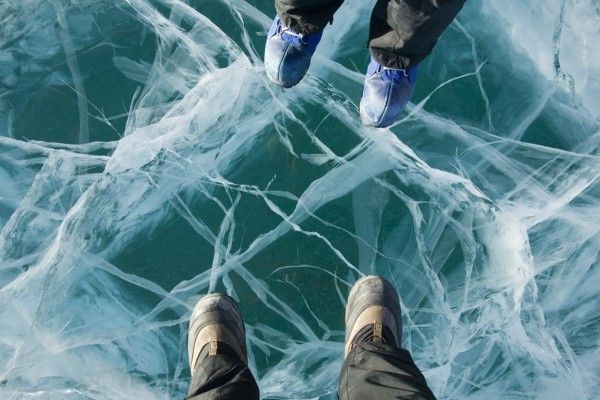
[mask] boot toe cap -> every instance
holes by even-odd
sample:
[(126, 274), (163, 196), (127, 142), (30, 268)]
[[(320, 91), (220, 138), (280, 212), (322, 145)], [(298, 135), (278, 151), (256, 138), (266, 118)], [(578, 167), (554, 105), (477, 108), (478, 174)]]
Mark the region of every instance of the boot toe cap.
[(398, 83), (389, 83), (384, 81), (379, 74), (375, 74), (365, 79), (364, 89), (360, 104), (360, 111), (361, 119), (364, 125), (381, 128), (390, 126), (397, 121), (400, 115), (406, 106), (413, 92), (414, 86), (406, 79)]

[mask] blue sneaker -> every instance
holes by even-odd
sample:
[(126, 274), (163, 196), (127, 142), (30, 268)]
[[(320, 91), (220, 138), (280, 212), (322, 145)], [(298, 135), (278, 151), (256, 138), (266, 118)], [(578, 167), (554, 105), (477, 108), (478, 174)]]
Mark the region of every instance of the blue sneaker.
[(390, 69), (384, 67), (372, 58), (367, 71), (362, 98), (360, 104), (360, 111), (361, 119), (364, 125), (381, 128), (389, 126), (396, 122), (401, 113), (410, 99), (414, 90), (417, 76), (417, 66), (407, 70), (399, 69)]
[(278, 85), (288, 88), (297, 84), (304, 76), (310, 64), (311, 59), (322, 36), (322, 32), (309, 35), (298, 34), (287, 28), (282, 24), (278, 15), (274, 20), (268, 34), (265, 50), (265, 55), (264, 59), (266, 72), (269, 79)]

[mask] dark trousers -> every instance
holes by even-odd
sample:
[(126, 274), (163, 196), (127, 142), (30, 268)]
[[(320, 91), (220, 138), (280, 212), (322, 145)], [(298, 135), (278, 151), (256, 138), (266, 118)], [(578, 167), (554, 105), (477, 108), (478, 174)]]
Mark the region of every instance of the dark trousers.
[[(339, 400), (380, 400), (385, 399), (436, 400), (428, 387), (424, 377), (415, 364), (409, 352), (385, 344), (371, 343), (361, 343), (349, 353), (343, 364), (338, 390)], [(255, 380), (249, 368), (226, 355), (210, 356), (196, 367), (188, 395), (188, 400), (259, 400), (259, 391)]]
[[(461, 10), (466, 0), (378, 0), (372, 13), (369, 36), (369, 47), (372, 55), (379, 63), (387, 67), (407, 69), (415, 66), (430, 54), (442, 33)], [(276, 9), (284, 25), (301, 34), (310, 34), (324, 29), (327, 24), (332, 21), (334, 13), (342, 4), (344, 0), (275, 0)]]

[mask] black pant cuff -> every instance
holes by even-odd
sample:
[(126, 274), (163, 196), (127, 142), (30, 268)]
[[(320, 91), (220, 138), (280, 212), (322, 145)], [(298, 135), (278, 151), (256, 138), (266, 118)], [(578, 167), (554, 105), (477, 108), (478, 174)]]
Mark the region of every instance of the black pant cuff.
[(317, 33), (323, 31), (327, 23), (322, 26), (305, 22), (300, 22), (296, 19), (284, 14), (285, 15), (279, 15), (283, 25), (291, 30), (296, 33), (304, 35), (309, 35)]
[(387, 68), (402, 69), (409, 69), (415, 67), (421, 61), (420, 59), (403, 56), (384, 50), (376, 48), (371, 47), (370, 52), (373, 58), (380, 64)]

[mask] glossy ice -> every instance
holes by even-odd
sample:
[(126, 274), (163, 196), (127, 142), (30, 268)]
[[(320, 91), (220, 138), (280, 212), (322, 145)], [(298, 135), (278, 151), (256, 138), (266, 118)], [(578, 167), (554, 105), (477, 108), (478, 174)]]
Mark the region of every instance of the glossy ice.
[(600, 295), (600, 120), (600, 10), (595, 0), (471, 1), (445, 34), (435, 52), (422, 66), (416, 93), (404, 119), (388, 131), (360, 127), (357, 109), (367, 57), (365, 44), (371, 1), (347, 0), (326, 32), (307, 78), (296, 88), (284, 91), (268, 83), (261, 62), (266, 31), (274, 11), (272, 1), (86, 0), (4, 0), (0, 5), (0, 393), (6, 399), (183, 398), (189, 379), (186, 349), (187, 320), (198, 294), (223, 290), (239, 300), (246, 319), (251, 362), (265, 399), (334, 399), (343, 349), (343, 308), (350, 284), (363, 274), (380, 273), (396, 284), (405, 313), (404, 346), (411, 351), (439, 399), (594, 399), (600, 397)]

